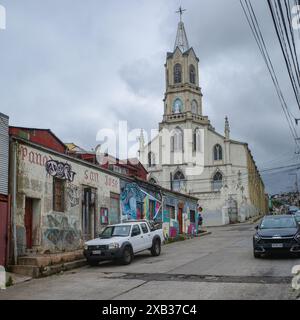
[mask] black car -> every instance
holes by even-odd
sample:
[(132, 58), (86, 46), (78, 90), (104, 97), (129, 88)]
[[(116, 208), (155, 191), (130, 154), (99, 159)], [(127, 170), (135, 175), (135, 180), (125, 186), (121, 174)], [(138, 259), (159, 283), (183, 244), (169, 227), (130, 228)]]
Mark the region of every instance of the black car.
[(259, 258), (262, 254), (282, 252), (288, 252), (296, 254), (299, 256), (300, 252), (300, 226), (297, 222), (294, 216), (290, 215), (278, 215), (276, 216), (265, 216), (259, 225), (256, 227), (257, 231), (253, 238), (253, 250), (255, 258)]

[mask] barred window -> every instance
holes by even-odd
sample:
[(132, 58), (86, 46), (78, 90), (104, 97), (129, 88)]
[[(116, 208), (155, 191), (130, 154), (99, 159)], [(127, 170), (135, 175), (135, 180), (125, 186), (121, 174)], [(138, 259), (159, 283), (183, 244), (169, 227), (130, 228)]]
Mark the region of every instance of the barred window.
[(53, 180), (53, 210), (59, 212), (64, 212), (65, 207), (64, 204), (64, 199), (65, 185), (65, 181), (61, 179), (55, 178)]

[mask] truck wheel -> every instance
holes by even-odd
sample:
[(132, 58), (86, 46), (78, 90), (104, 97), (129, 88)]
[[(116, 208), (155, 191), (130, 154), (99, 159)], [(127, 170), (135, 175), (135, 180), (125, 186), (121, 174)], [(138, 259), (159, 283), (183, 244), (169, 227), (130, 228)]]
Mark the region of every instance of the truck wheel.
[(159, 240), (155, 240), (151, 248), (151, 252), (152, 256), (159, 256), (161, 252), (161, 244)]
[(261, 257), (261, 255), (259, 253), (253, 252), (254, 258), (256, 258), (256, 259)]
[(98, 261), (88, 260), (88, 264), (91, 266), (98, 266), (99, 262)]
[(131, 248), (127, 247), (126, 247), (123, 252), (123, 255), (121, 259), (120, 258), (120, 262), (124, 265), (128, 265), (131, 264), (131, 263), (133, 259), (133, 254)]

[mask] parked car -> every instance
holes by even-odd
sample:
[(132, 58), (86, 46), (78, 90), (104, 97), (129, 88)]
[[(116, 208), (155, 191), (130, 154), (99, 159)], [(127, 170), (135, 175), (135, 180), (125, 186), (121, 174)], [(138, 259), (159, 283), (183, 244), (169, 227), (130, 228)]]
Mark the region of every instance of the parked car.
[(161, 252), (161, 245), (164, 241), (163, 230), (155, 227), (146, 220), (139, 221), (132, 221), (120, 224), (107, 226), (99, 236), (98, 238), (86, 242), (84, 248), (84, 255), (88, 263), (93, 266), (98, 264), (100, 261), (109, 260), (119, 260), (122, 264), (127, 265), (131, 263), (135, 254), (145, 250), (149, 250), (153, 256), (159, 256)]
[(281, 252), (290, 252), (299, 255), (300, 253), (300, 226), (297, 222), (294, 215), (279, 215), (275, 216), (265, 216), (261, 222), (256, 228), (257, 232), (255, 234), (253, 238), (253, 252), (255, 258), (258, 258), (263, 254)]
[(291, 214), (291, 215), (296, 213), (299, 209), (298, 207), (294, 206), (289, 206), (287, 214)]

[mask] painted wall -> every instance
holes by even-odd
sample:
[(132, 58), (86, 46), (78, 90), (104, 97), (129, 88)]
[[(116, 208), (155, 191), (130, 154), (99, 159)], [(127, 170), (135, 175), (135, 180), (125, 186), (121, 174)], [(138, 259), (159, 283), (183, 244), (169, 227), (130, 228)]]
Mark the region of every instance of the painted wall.
[(160, 192), (154, 192), (148, 189), (140, 187), (137, 183), (121, 180), (121, 192), (120, 197), (121, 209), (122, 221), (127, 220), (134, 220), (145, 219), (150, 220), (151, 218), (157, 221), (162, 221), (162, 198)]
[[(121, 180), (121, 193), (120, 197), (122, 220), (136, 220), (143, 219), (152, 220), (151, 217), (156, 221), (162, 222), (164, 234), (165, 238), (174, 237), (174, 238), (178, 236), (180, 232), (179, 231), (178, 212), (180, 204), (182, 205), (182, 233), (192, 235), (196, 233), (198, 228), (197, 201), (176, 193), (168, 192), (154, 192), (149, 186), (149, 190), (145, 185), (141, 186), (135, 182), (130, 182)], [(175, 219), (171, 218), (168, 210), (168, 206), (174, 207), (175, 211)], [(191, 214), (190, 210), (194, 210), (195, 214), (195, 223), (191, 222)], [(152, 202), (152, 206), (151, 208), (150, 202)]]
[[(83, 191), (85, 187), (93, 188), (95, 195), (95, 207), (93, 231), (97, 234), (101, 228), (101, 208), (106, 208), (108, 212), (108, 218), (111, 201), (111, 193), (119, 195), (120, 185), (119, 178), (101, 171), (94, 167), (80, 163), (75, 160), (20, 143), (18, 147), (17, 195), (17, 226), (18, 250), (19, 254), (24, 254), (26, 247), (26, 233), (24, 219), (26, 198), (33, 198), (33, 250), (40, 252), (52, 252), (73, 250), (79, 248), (83, 245), (82, 232), (82, 227)], [(64, 212), (57, 212), (53, 210), (53, 182), (54, 176), (65, 180), (65, 195), (64, 200), (65, 208)]]
[[(198, 221), (197, 204), (197, 200), (192, 200), (183, 196), (179, 197), (178, 195), (171, 192), (167, 193), (164, 192), (163, 198), (164, 198), (163, 205), (164, 210), (163, 219), (163, 226), (164, 234), (166, 238), (170, 237), (173, 238), (177, 237), (180, 233), (179, 226), (179, 221), (178, 217), (179, 211), (179, 206), (182, 205), (182, 228), (183, 234), (193, 235), (198, 232)], [(175, 219), (170, 216), (168, 208), (170, 206), (175, 209)], [(193, 223), (191, 220), (191, 210), (195, 211), (195, 220)]]

